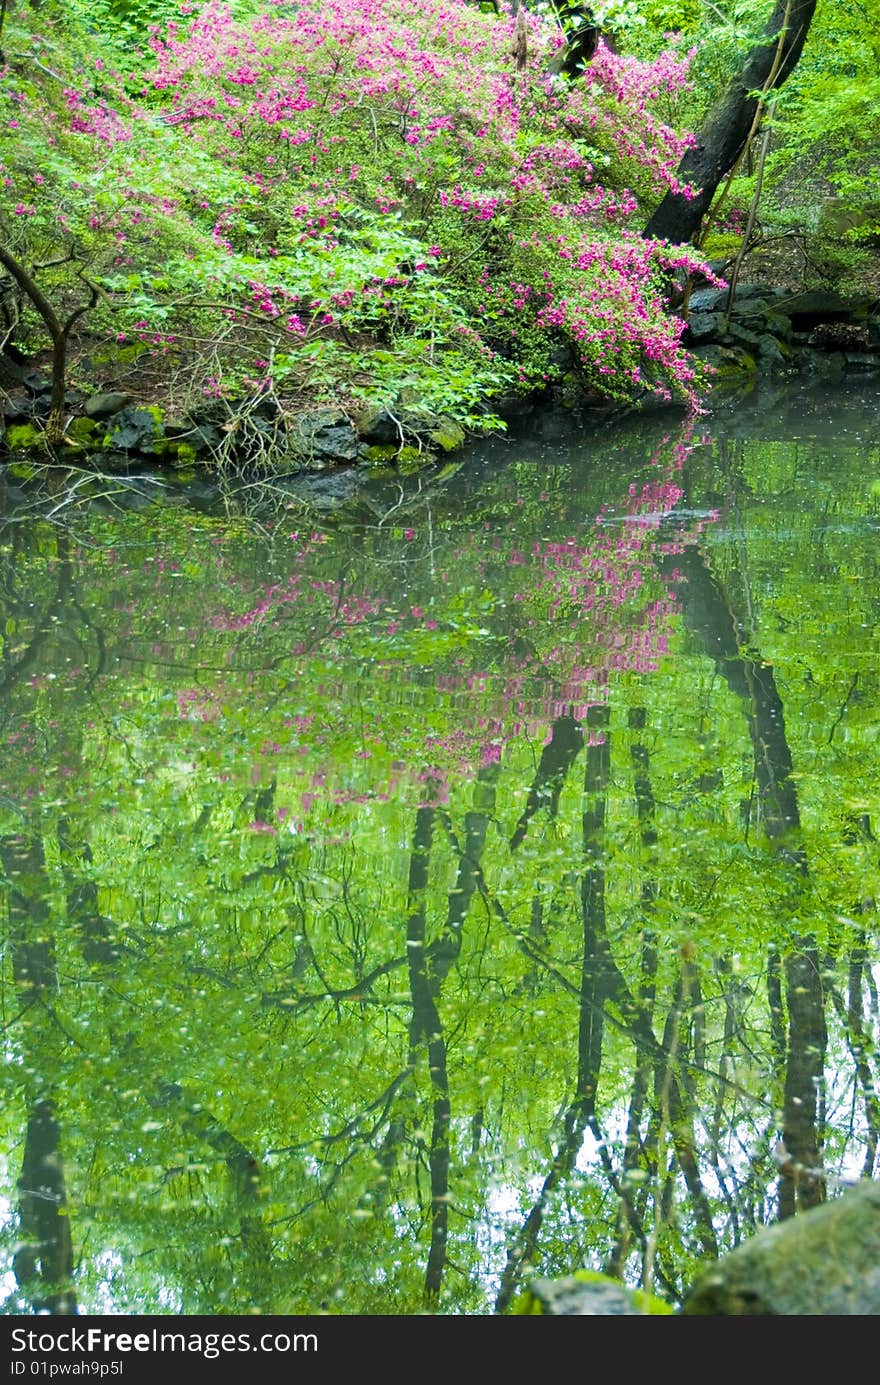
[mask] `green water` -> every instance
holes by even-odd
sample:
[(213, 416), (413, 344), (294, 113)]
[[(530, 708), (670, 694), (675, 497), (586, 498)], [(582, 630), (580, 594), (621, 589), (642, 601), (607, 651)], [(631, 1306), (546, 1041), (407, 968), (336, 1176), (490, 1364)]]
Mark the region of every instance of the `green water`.
[(371, 480), (337, 506), (332, 479), (305, 509), (300, 488), (254, 484), (230, 497), (138, 477), (95, 483), (57, 472), (41, 487), (6, 475), (3, 494), (0, 848), (4, 881), (1, 1289), (5, 1313), (476, 1315), (508, 1310), (531, 1272), (560, 1276), (584, 1265), (646, 1284), (673, 1306), (706, 1260), (877, 1168), (878, 653), (880, 449), (876, 385), (801, 389), (717, 409), (685, 430), (674, 415), (605, 427), (547, 420), (516, 440), (480, 445), (454, 473)]

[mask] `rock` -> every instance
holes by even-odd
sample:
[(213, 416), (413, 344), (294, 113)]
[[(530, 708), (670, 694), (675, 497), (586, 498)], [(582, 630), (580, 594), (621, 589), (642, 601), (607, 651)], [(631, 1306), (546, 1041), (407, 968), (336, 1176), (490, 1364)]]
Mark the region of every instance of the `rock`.
[(289, 427), (287, 434), (287, 451), (289, 460), (296, 460), (305, 468), (314, 467), (318, 469), (333, 464), (355, 462), (358, 451), (358, 436), (344, 411), (327, 408), (296, 416)]
[(192, 423), (178, 421), (174, 422), (166, 421), (165, 435), (168, 440), (183, 445), (184, 449), (188, 449), (194, 455), (218, 448), (223, 440), (224, 435), (219, 427), (212, 423)]
[(34, 370), (27, 370), (22, 374), (21, 381), (27, 391), (34, 396), (49, 395), (51, 391), (51, 382), (41, 372)]
[(400, 444), (402, 440), (402, 430), (396, 418), (386, 408), (376, 408), (371, 410), (360, 419), (356, 430), (361, 441), (368, 445), (381, 447)]
[(772, 307), (762, 313), (764, 329), (783, 342), (790, 343), (792, 338), (792, 327), (790, 318), (785, 314)]
[(810, 333), (807, 339), (807, 346), (828, 350), (857, 351), (866, 350), (869, 345), (869, 333), (866, 325), (850, 322), (830, 322), (826, 321), (818, 324)]
[(533, 1279), (512, 1310), (515, 1315), (560, 1315), (605, 1316), (632, 1315), (639, 1316), (672, 1314), (673, 1310), (668, 1304), (642, 1290), (630, 1289), (622, 1283), (598, 1272), (590, 1271), (577, 1271), (574, 1275), (558, 1279)]
[(286, 483), (291, 495), (300, 500), (311, 508), (321, 511), (333, 511), (352, 500), (357, 493), (361, 483), (357, 471), (349, 469), (342, 469), (330, 473), (320, 474), (304, 473)]
[(788, 367), (791, 363), (792, 352), (776, 336), (766, 333), (758, 337), (757, 348), (760, 367), (772, 369)]
[(708, 312), (692, 312), (687, 320), (686, 335), (686, 340), (689, 344), (698, 345), (714, 340), (718, 333), (720, 322), (719, 315)]
[(465, 429), (454, 419), (446, 415), (442, 415), (436, 420), (436, 425), (429, 429), (427, 436), (430, 443), (439, 448), (444, 452), (450, 452), (456, 450), (463, 445), (466, 439)]
[(103, 440), (103, 446), (122, 452), (135, 452), (151, 454), (156, 453), (158, 443), (163, 440), (163, 432), (158, 409), (150, 408), (126, 407), (112, 415), (108, 430)]
[(854, 372), (864, 374), (872, 373), (880, 369), (880, 356), (865, 352), (845, 352), (844, 359), (847, 372)]
[(107, 419), (118, 413), (131, 402), (131, 396), (123, 392), (110, 391), (91, 395), (84, 404), (84, 412), (87, 417), (99, 420)]
[(769, 292), (765, 285), (759, 284), (739, 283), (735, 290), (735, 305), (744, 305), (748, 302), (754, 311), (755, 300), (768, 300)]
[(755, 359), (743, 347), (710, 345), (702, 350), (699, 358), (712, 367), (714, 372), (712, 380), (713, 388), (721, 388), (728, 385), (737, 386), (755, 375), (756, 367)]
[(756, 352), (760, 339), (760, 334), (736, 321), (731, 321), (725, 340), (729, 339), (747, 349), (750, 354)]
[(846, 298), (834, 291), (814, 290), (789, 296), (782, 304), (785, 312), (791, 320), (794, 331), (809, 333), (821, 323), (865, 321), (871, 306), (871, 300), (864, 298)]
[(690, 296), (689, 303), (689, 309), (690, 313), (713, 312), (719, 309), (723, 310), (726, 304), (728, 289), (702, 288), (693, 291)]
[(755, 329), (760, 329), (765, 323), (765, 315), (770, 309), (769, 300), (757, 299), (744, 302), (736, 301), (732, 311), (732, 317), (746, 326)]
[(30, 399), (19, 389), (9, 393), (3, 402), (2, 415), (7, 422), (21, 421), (31, 417)]
[(721, 1259), (696, 1282), (683, 1301), (683, 1315), (743, 1316), (748, 1315), (880, 1315), (880, 1181), (864, 1180), (829, 1202), (762, 1231)]
[(5, 390), (20, 384), (26, 372), (25, 367), (8, 353), (8, 343), (6, 351), (0, 350), (0, 389)]

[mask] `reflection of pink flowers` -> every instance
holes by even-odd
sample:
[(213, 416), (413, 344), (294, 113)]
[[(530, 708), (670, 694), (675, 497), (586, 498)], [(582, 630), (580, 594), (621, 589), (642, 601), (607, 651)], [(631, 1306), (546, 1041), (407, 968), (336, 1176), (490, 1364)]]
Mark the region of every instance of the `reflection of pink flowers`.
[(217, 694), (209, 690), (195, 687), (179, 690), (177, 695), (178, 713), (181, 719), (198, 720), (204, 722), (215, 721), (221, 716), (221, 708), (218, 701)]

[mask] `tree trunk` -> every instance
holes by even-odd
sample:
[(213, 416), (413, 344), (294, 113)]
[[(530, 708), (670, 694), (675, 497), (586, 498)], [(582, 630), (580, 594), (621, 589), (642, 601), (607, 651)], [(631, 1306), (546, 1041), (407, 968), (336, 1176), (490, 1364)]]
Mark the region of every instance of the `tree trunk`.
[[(816, 6), (816, 0), (777, 0), (765, 30), (766, 39), (749, 52), (741, 68), (706, 119), (695, 146), (688, 150), (678, 167), (678, 177), (697, 191), (693, 198), (669, 192), (649, 219), (644, 236), (681, 244), (694, 239), (719, 185), (736, 163), (749, 137), (759, 103), (758, 92), (777, 89), (786, 81), (799, 60)], [(789, 5), (791, 13), (786, 27), (785, 20)]]

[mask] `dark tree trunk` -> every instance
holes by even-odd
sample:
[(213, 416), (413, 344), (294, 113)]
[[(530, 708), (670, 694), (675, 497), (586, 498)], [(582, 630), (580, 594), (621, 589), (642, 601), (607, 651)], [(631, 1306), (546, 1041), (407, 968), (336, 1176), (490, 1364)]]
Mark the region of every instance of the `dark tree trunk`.
[(530, 820), (540, 808), (547, 807), (551, 819), (556, 816), (560, 794), (568, 771), (583, 746), (583, 736), (580, 724), (571, 714), (565, 714), (555, 720), (552, 727), (550, 741), (543, 747), (537, 772), (524, 810), (518, 822), (510, 841), (510, 851), (516, 850), (525, 837)]
[(19, 1240), (13, 1260), (14, 1273), (23, 1292), (27, 1294), (38, 1314), (77, 1315), (77, 1302), (71, 1283), (74, 1267), (63, 1167), (60, 1155), (60, 1129), (50, 1101), (37, 1101), (29, 1116), (19, 1188), (20, 1223)]
[[(740, 698), (750, 727), (762, 829), (787, 874), (791, 917), (797, 917), (799, 900), (809, 878), (809, 866), (802, 840), (797, 792), (781, 701), (772, 667), (740, 644), (741, 623), (737, 622), (724, 591), (695, 548), (678, 557), (680, 576), (674, 587), (687, 625), (700, 639), (705, 653), (712, 658), (731, 691)], [(824, 1201), (825, 1184), (821, 1169), (820, 1096), (827, 1046), (824, 992), (816, 938), (792, 932), (790, 951), (784, 961), (788, 1023), (783, 1102), (783, 1158), (780, 1182), (780, 1219)], [(780, 1040), (781, 1020), (777, 1007), (771, 1020), (777, 1047)], [(776, 977), (770, 1005), (778, 1007)]]
[[(758, 92), (778, 88), (786, 81), (799, 60), (816, 6), (816, 0), (790, 0), (791, 14), (786, 27), (787, 0), (777, 0), (765, 30), (766, 39), (749, 52), (741, 68), (707, 118), (694, 146), (685, 155), (678, 168), (678, 178), (697, 189), (696, 196), (690, 199), (681, 194), (667, 193), (647, 224), (644, 236), (681, 243), (693, 240), (718, 187), (739, 158), (750, 135), (759, 103)], [(779, 36), (785, 27), (785, 33), (777, 63)]]
[(433, 1096), (430, 1146), (428, 1151), (431, 1191), (430, 1220), (431, 1225), (430, 1246), (425, 1275), (425, 1297), (430, 1302), (436, 1301), (440, 1293), (447, 1260), (449, 1173), (450, 1158), (449, 1135), (451, 1112), (447, 1066), (446, 1041), (438, 1008), (438, 987), (430, 973), (426, 940), (426, 898), (429, 880), (429, 869), (436, 808), (424, 805), (417, 810), (409, 877), (409, 915), (407, 923), (407, 948), (412, 1006), (409, 1034), (411, 1069), (415, 1070), (421, 1044), (426, 1045)]
[(604, 841), (607, 793), (610, 776), (609, 707), (599, 705), (588, 710), (587, 726), (603, 733), (599, 742), (588, 747), (584, 786), (583, 841), (584, 871), (581, 892), (583, 943), (579, 1005), (577, 1090), (563, 1115), (563, 1134), (539, 1193), (510, 1247), (494, 1310), (497, 1315), (506, 1313), (536, 1249), (551, 1193), (571, 1175), (588, 1125), (596, 1131), (596, 1096), (601, 1068), (606, 1002), (617, 993), (619, 976), (605, 931), (605, 894)]

